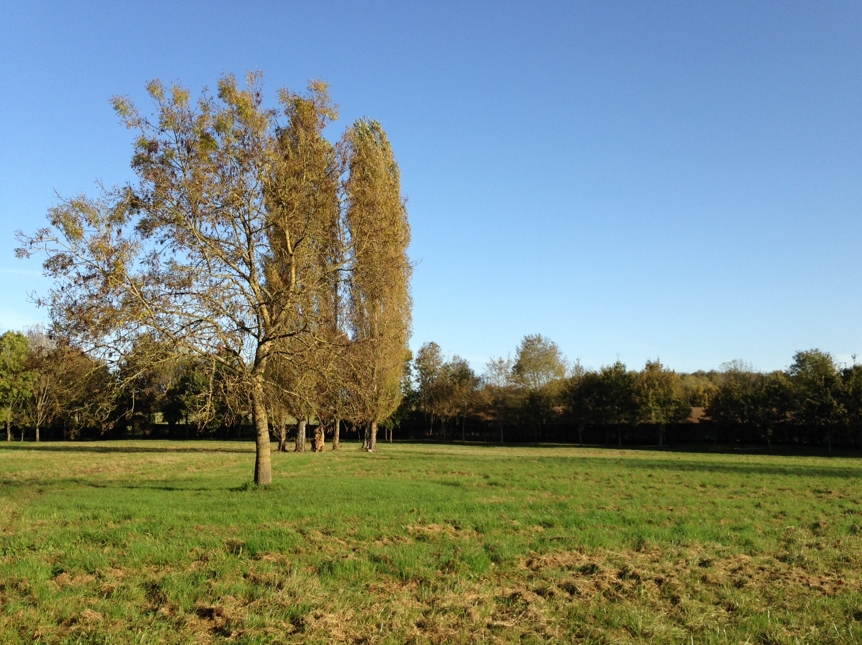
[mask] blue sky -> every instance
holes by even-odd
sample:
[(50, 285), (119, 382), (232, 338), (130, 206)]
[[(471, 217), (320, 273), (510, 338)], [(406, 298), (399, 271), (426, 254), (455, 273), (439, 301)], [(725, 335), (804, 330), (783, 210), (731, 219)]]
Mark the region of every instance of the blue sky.
[(224, 73), (263, 69), (270, 101), (281, 85), (300, 90), (311, 77), (326, 79), (342, 114), (331, 135), (365, 114), (381, 121), (399, 161), (413, 229), (414, 348), (431, 339), (481, 369), (488, 357), (510, 354), (525, 334), (540, 333), (554, 339), (568, 356), (594, 368), (620, 359), (635, 369), (654, 357), (679, 370), (709, 369), (739, 357), (764, 370), (785, 368), (795, 351), (817, 347), (847, 361), (862, 349), (862, 4), (856, 2), (663, 3), (659, 2), (398, 2), (85, 2), (3, 3), (0, 7), (0, 71), (4, 99), (0, 104), (0, 329), (19, 329), (46, 317), (27, 302), (27, 292), (48, 290), (37, 263), (14, 259), (14, 229), (36, 230), (58, 193), (66, 197), (130, 179), (131, 137), (111, 112), (109, 97), (124, 93), (145, 107), (144, 82), (156, 77), (198, 90)]

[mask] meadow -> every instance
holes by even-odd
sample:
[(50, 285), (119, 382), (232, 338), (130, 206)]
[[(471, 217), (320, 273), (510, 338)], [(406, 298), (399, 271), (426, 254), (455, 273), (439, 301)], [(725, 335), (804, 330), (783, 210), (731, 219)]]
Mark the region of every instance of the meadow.
[(263, 490), (250, 485), (255, 448), (251, 442), (117, 442), (0, 444), (0, 640), (4, 643), (477, 643), (862, 643), (862, 459), (702, 454), (561, 447), (502, 447), (388, 444), (368, 455), (349, 442), (338, 452), (273, 455), (274, 484)]

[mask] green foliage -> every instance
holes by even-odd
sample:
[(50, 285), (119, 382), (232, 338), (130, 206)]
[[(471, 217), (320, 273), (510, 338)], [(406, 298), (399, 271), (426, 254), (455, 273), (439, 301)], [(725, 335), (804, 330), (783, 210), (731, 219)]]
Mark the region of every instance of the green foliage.
[(31, 395), (35, 374), (29, 370), (28, 362), (31, 352), (27, 337), (19, 332), (7, 331), (0, 338), (0, 420), (5, 423), (7, 432), (7, 440), (11, 439), (10, 428), (15, 413)]
[(551, 340), (539, 334), (525, 336), (517, 348), (515, 360), (512, 371), (516, 381), (531, 391), (539, 391), (552, 383), (565, 377), (566, 373), (566, 361), (559, 347)]

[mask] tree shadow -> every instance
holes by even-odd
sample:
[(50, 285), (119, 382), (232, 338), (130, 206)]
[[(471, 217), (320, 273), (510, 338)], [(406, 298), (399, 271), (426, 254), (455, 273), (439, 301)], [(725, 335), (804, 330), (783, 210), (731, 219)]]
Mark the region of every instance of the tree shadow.
[(702, 474), (707, 473), (730, 474), (745, 474), (768, 475), (803, 477), (807, 478), (816, 477), (851, 479), (862, 479), (862, 468), (831, 467), (798, 465), (784, 465), (761, 463), (732, 463), (673, 461), (633, 460), (626, 465), (634, 469), (675, 471)]
[(0, 442), (0, 451), (17, 452), (48, 452), (106, 454), (214, 454), (222, 453), (253, 454), (255, 445), (249, 441), (249, 449), (213, 446), (209, 447), (195, 447), (184, 445), (178, 445), (174, 447), (156, 446), (151, 447), (143, 446), (132, 446), (104, 445), (73, 443), (56, 444), (40, 443), (27, 443), (21, 444), (16, 442), (8, 443)]

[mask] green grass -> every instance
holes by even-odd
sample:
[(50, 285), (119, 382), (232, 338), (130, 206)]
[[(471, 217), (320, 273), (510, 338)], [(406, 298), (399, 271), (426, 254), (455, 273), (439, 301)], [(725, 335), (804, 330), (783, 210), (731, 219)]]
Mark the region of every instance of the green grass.
[(359, 452), (354, 444), (335, 454), (273, 454), (274, 486), (260, 490), (248, 484), (253, 466), (252, 443), (131, 441), (127, 442), (0, 445), (0, 643), (364, 642), (803, 643), (862, 643), (862, 459), (715, 455), (563, 448), (499, 448), (384, 444), (374, 456)]

